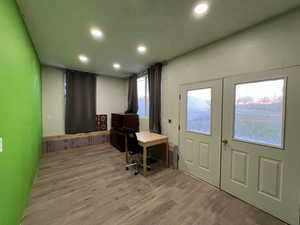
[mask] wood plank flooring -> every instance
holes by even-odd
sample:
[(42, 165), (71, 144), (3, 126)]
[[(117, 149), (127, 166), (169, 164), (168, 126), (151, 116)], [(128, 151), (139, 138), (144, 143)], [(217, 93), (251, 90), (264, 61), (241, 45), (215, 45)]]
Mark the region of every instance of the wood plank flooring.
[(111, 147), (103, 149), (94, 149), (71, 152), (43, 157), (37, 180), (33, 187), (31, 200), (23, 218), (22, 225), (145, 225), (285, 225), (281, 221), (203, 182), (197, 180), (177, 170), (165, 169), (146, 178), (140, 175), (134, 176), (131, 172), (124, 169), (125, 164), (123, 154)]

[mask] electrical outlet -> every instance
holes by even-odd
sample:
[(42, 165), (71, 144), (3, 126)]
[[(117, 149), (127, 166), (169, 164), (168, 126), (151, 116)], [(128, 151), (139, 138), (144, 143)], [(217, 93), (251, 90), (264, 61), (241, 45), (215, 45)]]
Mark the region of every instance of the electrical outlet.
[(3, 152), (3, 139), (4, 138), (0, 137), (0, 152)]

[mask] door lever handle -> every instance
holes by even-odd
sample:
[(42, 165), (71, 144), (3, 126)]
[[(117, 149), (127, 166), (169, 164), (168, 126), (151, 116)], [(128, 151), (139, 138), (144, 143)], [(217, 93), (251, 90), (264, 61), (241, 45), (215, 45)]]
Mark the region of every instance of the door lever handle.
[(226, 145), (227, 143), (228, 145), (228, 140), (224, 139), (226, 140), (222, 140), (222, 143)]

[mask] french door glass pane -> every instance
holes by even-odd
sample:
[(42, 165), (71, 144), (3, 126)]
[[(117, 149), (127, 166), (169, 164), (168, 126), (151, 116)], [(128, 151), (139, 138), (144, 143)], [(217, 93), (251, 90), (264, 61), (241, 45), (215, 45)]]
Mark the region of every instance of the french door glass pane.
[(273, 80), (239, 84), (235, 86), (235, 111), (234, 134), (234, 138), (237, 139), (252, 142), (282, 147), (283, 143), (284, 119), (284, 87), (285, 79), (279, 79), (277, 80)]
[(207, 89), (203, 89), (191, 90), (187, 92), (187, 125), (186, 129), (189, 131), (200, 132), (200, 133), (211, 134), (211, 88), (205, 88)]

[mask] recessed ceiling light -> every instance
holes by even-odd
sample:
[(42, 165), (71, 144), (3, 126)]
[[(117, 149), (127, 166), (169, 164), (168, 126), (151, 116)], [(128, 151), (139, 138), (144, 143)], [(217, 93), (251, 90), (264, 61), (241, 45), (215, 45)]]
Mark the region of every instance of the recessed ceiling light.
[(83, 55), (79, 55), (78, 57), (81, 62), (86, 63), (90, 60), (89, 59), (87, 56)]
[(114, 69), (119, 70), (121, 67), (121, 65), (117, 63), (114, 63), (113, 66)]
[(103, 37), (103, 33), (100, 29), (96, 28), (91, 28), (90, 31), (91, 34), (94, 38), (99, 39)]
[(147, 47), (143, 45), (139, 45), (137, 48), (137, 51), (141, 54), (145, 54), (147, 50)]
[(195, 6), (194, 11), (195, 14), (197, 15), (201, 15), (205, 14), (208, 10), (209, 7), (207, 3), (199, 3), (199, 4)]

